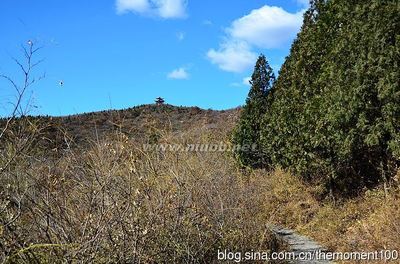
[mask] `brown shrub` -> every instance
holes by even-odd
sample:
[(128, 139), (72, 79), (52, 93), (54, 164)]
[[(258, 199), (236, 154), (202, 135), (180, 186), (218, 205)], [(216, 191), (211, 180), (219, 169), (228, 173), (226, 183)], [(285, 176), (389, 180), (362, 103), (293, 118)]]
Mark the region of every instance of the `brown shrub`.
[[(90, 263), (178, 262), (205, 263), (216, 262), (218, 249), (241, 250), (268, 250), (270, 235), (265, 227), (263, 199), (267, 189), (264, 185), (262, 175), (242, 176), (228, 153), (210, 152), (161, 151), (157, 150), (144, 151), (141, 144), (120, 133), (116, 133), (102, 140), (96, 141), (86, 150), (68, 149), (55, 160), (45, 156), (21, 163), (3, 177), (1, 186), (12, 198), (17, 192), (17, 186), (24, 186), (20, 202), (21, 206), (13, 211), (19, 216), (1, 232), (2, 240), (1, 245), (6, 263), (50, 263), (67, 262)], [(170, 131), (161, 131), (159, 141), (166, 143), (202, 142), (207, 143), (218, 142), (226, 138), (227, 128), (201, 134), (195, 130), (177, 134)], [(17, 175), (18, 182), (12, 180)]]
[[(395, 182), (391, 183), (391, 188), (386, 196), (383, 187), (366, 191), (357, 198), (333, 202), (328, 200), (322, 201), (317, 200), (312, 194), (318, 193), (317, 187), (309, 186), (301, 181), (296, 177), (279, 169), (265, 177), (269, 191), (265, 193), (266, 217), (272, 222), (296, 229), (297, 231), (315, 239), (330, 250), (342, 252), (370, 252), (384, 250), (400, 250), (400, 190)], [(359, 263), (355, 261), (345, 263)], [(261, 171), (257, 173), (265, 173)]]

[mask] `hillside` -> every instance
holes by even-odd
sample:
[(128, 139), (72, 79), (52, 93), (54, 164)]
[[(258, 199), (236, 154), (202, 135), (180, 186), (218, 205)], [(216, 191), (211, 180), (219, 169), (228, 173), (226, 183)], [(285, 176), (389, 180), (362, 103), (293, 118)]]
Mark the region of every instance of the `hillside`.
[[(281, 250), (286, 246), (279, 243), (267, 228), (267, 224), (277, 224), (292, 228), (314, 239), (331, 251), (368, 251), (399, 248), (398, 236), (400, 185), (394, 183), (386, 195), (381, 186), (367, 192), (354, 199), (346, 199), (335, 201), (318, 199), (319, 189), (280, 169), (266, 171), (261, 169), (248, 171), (240, 169), (230, 152), (143, 150), (143, 143), (162, 144), (229, 144), (231, 132), (239, 115), (239, 110), (215, 111), (169, 106), (158, 107), (149, 105), (118, 111), (109, 111), (65, 117), (27, 118), (31, 121), (21, 119), (14, 123), (12, 137), (19, 134), (14, 131), (24, 131), (24, 137), (2, 145), (1, 161), (4, 165), (11, 155), (14, 159), (1, 174), (0, 192), (2, 201), (0, 237), (1, 259), (8, 263), (58, 263), (69, 261), (105, 263), (116, 262), (139, 262), (150, 263), (168, 260), (175, 262), (217, 263), (217, 249), (226, 248), (239, 252)], [(27, 124), (33, 124), (38, 131), (30, 144), (21, 150), (16, 143), (25, 142), (31, 130)], [(70, 139), (70, 148), (62, 139), (66, 133)], [(61, 142), (55, 150), (53, 142)]]
[(215, 151), (163, 151), (159, 149), (145, 150), (142, 143), (159, 144), (229, 144), (229, 136), (239, 110), (215, 111), (168, 106), (145, 106), (119, 111), (94, 113), (60, 118), (20, 118), (11, 124), (6, 137), (2, 138), (0, 191), (1, 197), (0, 259), (6, 263), (62, 263), (67, 261), (105, 263), (127, 262), (132, 263), (176, 262), (209, 263), (217, 262), (216, 258), (218, 249), (244, 250), (278, 248), (264, 223), (262, 195), (267, 191), (263, 187), (262, 176), (252, 177), (250, 182), (235, 165), (231, 153)]
[(51, 118), (51, 122), (55, 125), (63, 128), (70, 134), (75, 136), (78, 142), (86, 138), (91, 138), (95, 137), (95, 133), (102, 135), (108, 132), (115, 130), (138, 139), (143, 137), (148, 131), (154, 127), (160, 129), (164, 128), (175, 132), (196, 129), (200, 129), (203, 127), (210, 127), (217, 126), (222, 120), (233, 123), (238, 114), (238, 110), (228, 110), (218, 111), (201, 109), (197, 107), (178, 107), (170, 105), (144, 105), (121, 110), (113, 110), (74, 115), (65, 117)]
[[(197, 107), (181, 107), (169, 105), (159, 105), (143, 105), (121, 110), (110, 110), (58, 117), (44, 116), (32, 116), (28, 117), (29, 122), (40, 130), (40, 141), (38, 145), (47, 149), (61, 149), (66, 148), (69, 142), (76, 147), (86, 146), (90, 142), (101, 139), (114, 132), (122, 133), (137, 141), (144, 143), (146, 139), (159, 130), (167, 130), (174, 133), (183, 133), (189, 130), (215, 129), (220, 126), (222, 122), (232, 128), (239, 114), (239, 108), (235, 109), (218, 111), (201, 109)], [(18, 129), (20, 121), (23, 123), (27, 120), (22, 119), (15, 120), (13, 128)], [(6, 120), (0, 120), (1, 127), (4, 127)]]

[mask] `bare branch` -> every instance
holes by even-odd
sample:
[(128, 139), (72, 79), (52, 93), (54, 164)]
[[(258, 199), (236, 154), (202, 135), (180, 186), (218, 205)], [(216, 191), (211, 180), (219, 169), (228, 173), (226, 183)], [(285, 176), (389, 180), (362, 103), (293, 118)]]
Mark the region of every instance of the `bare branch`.
[[(42, 49), (42, 47), (35, 48), (33, 41), (28, 41), (28, 47), (25, 45), (21, 45), (22, 51), (25, 57), (25, 61), (23, 62), (13, 57), (12, 56), (12, 60), (18, 65), (21, 70), (23, 74), (23, 83), (20, 87), (10, 76), (4, 74), (0, 74), (0, 78), (2, 78), (9, 82), (16, 92), (17, 94), (16, 102), (13, 104), (13, 108), (7, 120), (4, 128), (0, 132), (0, 139), (4, 136), (5, 132), (9, 129), (10, 124), (18, 115), (23, 116), (29, 112), (29, 107), (31, 104), (32, 96), (30, 96), (25, 106), (22, 105), (24, 100), (25, 94), (29, 87), (36, 82), (36, 78), (31, 78), (30, 74), (32, 69), (41, 63), (44, 60), (39, 60), (32, 64), (32, 58), (35, 53)], [(40, 76), (39, 80), (45, 77), (44, 76)]]
[(40, 46), (36, 48), (31, 51), (31, 53), (32, 55), (44, 48), (43, 46)]
[(27, 70), (25, 68), (18, 60), (19, 59), (13, 58), (12, 58), (15, 63), (19, 66), (24, 74), (27, 74)]
[(19, 87), (17, 85), (9, 76), (4, 75), (0, 75), (0, 78), (4, 78), (5, 79), (9, 82), (11, 83), (11, 84), (18, 93), (20, 95)]
[(43, 62), (45, 60), (43, 59), (40, 60), (32, 64), (31, 69), (32, 69)]

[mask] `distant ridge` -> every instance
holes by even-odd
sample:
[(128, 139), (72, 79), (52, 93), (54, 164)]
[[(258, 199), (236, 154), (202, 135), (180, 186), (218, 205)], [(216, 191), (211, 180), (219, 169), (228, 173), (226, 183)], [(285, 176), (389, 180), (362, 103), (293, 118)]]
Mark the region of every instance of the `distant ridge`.
[[(174, 131), (182, 131), (199, 128), (205, 126), (212, 126), (223, 120), (230, 122), (233, 125), (239, 114), (240, 108), (236, 108), (227, 110), (207, 110), (196, 107), (175, 106), (168, 104), (159, 105), (153, 104), (144, 104), (121, 110), (107, 110), (63, 116), (29, 116), (28, 119), (38, 123), (39, 127), (44, 127), (43, 132), (42, 141), (40, 145), (52, 148), (65, 148), (65, 135), (69, 138), (77, 145), (81, 145), (105, 136), (113, 132), (117, 131), (135, 139), (142, 140), (145, 134), (152, 129), (166, 129)], [(1, 127), (5, 119), (0, 120)], [(13, 122), (21, 122), (18, 119)]]

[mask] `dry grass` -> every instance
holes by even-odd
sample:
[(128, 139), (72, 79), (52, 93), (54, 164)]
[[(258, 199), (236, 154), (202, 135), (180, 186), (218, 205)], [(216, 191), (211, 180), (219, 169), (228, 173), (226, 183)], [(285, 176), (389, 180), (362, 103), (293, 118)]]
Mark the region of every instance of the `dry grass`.
[[(140, 122), (140, 133), (132, 132), (135, 125), (127, 121), (115, 131), (107, 134), (105, 128), (95, 141), (88, 127), (80, 136), (90, 135), (91, 141), (78, 148), (69, 148), (71, 135), (52, 127), (45, 127), (45, 138), (55, 134), (56, 144), (28, 144), (32, 147), (21, 150), (35, 133), (22, 129), (17, 141), (10, 137), (0, 149), (0, 164), (13, 160), (0, 174), (0, 262), (11, 263), (161, 263), (216, 263), (217, 249), (228, 249), (232, 251), (263, 250), (270, 249), (274, 241), (265, 227), (270, 222), (293, 228), (313, 238), (333, 251), (367, 251), (385, 249), (400, 249), (400, 189), (395, 177), (387, 197), (381, 188), (368, 191), (355, 199), (332, 202), (315, 199), (320, 190), (279, 169), (269, 173), (262, 170), (247, 172), (240, 171), (229, 153), (213, 152), (199, 152), (143, 151), (142, 144), (150, 140), (162, 143), (228, 143), (229, 133), (234, 125), (236, 116), (227, 111), (221, 119), (210, 113), (194, 112), (197, 123), (190, 123), (188, 118), (176, 121), (176, 112), (160, 112), (157, 119), (143, 109), (144, 117), (136, 116)], [(167, 122), (170, 116), (174, 122)]]
[(269, 221), (284, 225), (295, 229), (302, 233), (311, 237), (333, 251), (349, 252), (358, 251), (371, 251), (387, 249), (394, 250), (400, 250), (400, 188), (394, 181), (387, 197), (382, 188), (367, 191), (362, 195), (355, 199), (339, 201), (335, 203), (328, 201), (318, 201), (313, 195), (317, 190), (302, 182), (297, 178), (290, 174), (278, 169), (274, 172), (269, 174), (266, 179), (269, 190), (266, 194), (265, 203), (269, 207), (265, 210)]
[[(262, 175), (243, 176), (228, 153), (208, 152), (180, 152), (144, 151), (140, 142), (120, 133), (116, 132), (91, 143), (88, 149), (67, 149), (52, 158), (49, 154), (39, 157), (21, 159), (1, 175), (0, 190), (4, 209), (0, 215), (4, 227), (0, 232), (1, 259), (8, 263), (194, 263), (216, 263), (217, 249), (228, 249), (232, 251), (267, 250), (270, 246), (270, 235), (266, 228), (263, 196), (267, 193)], [(226, 139), (231, 127), (223, 121), (218, 128), (211, 129), (194, 127), (181, 134), (170, 130), (157, 131), (159, 143), (213, 143)]]

